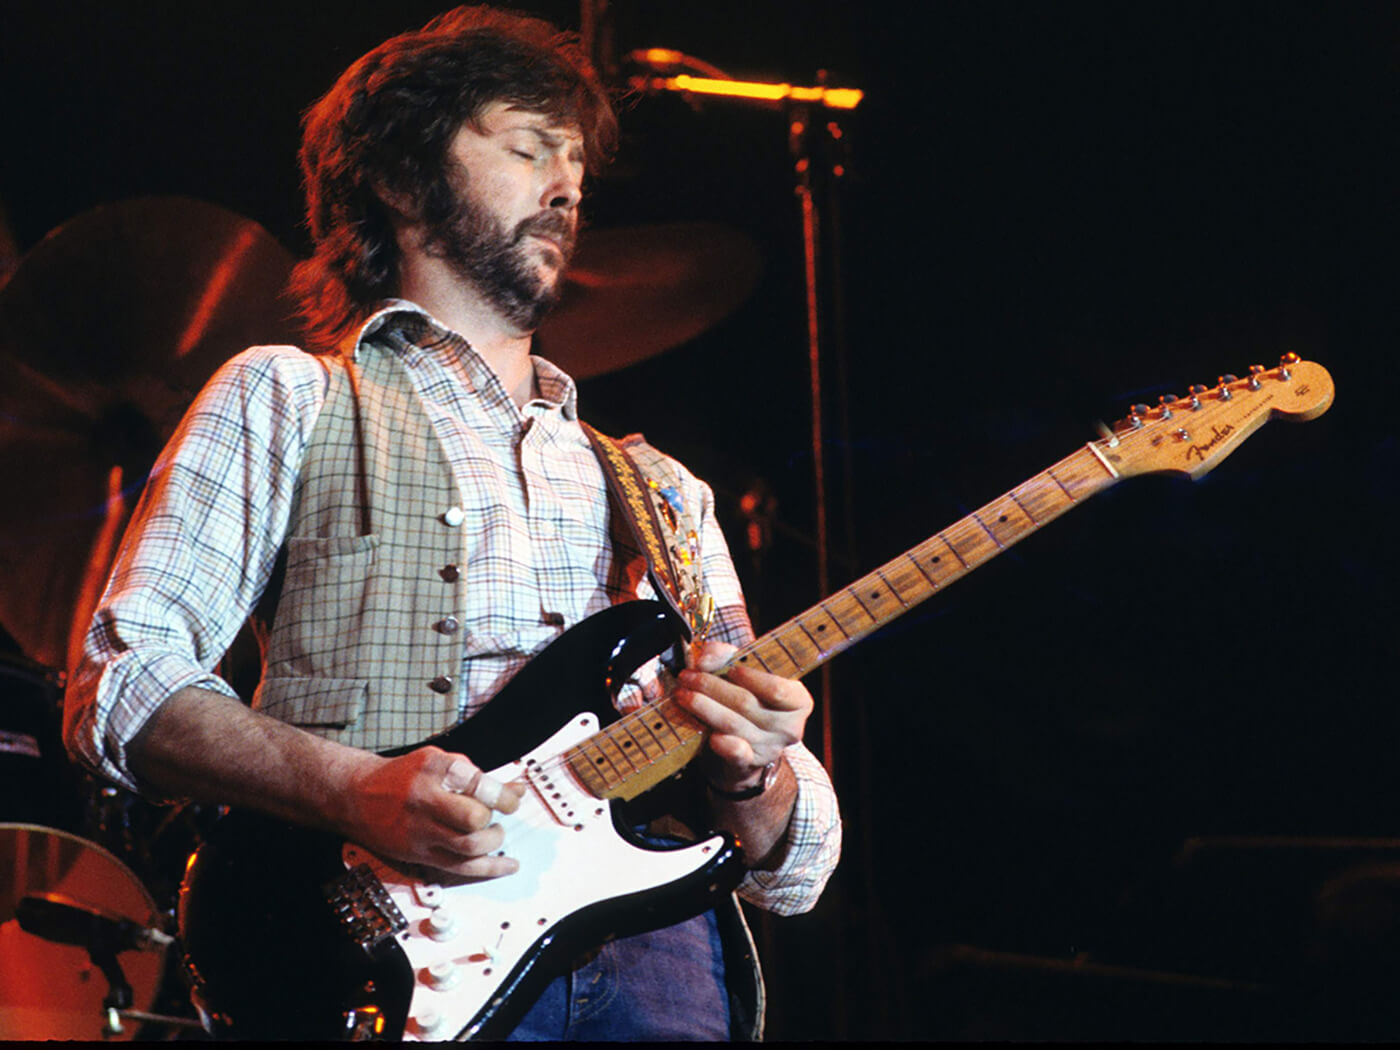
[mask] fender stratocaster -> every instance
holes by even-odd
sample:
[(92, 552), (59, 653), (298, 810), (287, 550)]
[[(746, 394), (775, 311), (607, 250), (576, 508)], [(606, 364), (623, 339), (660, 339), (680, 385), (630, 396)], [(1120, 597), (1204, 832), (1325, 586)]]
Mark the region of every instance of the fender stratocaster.
[[(620, 717), (612, 705), (616, 685), (677, 640), (661, 603), (635, 602), (615, 606), (573, 627), (543, 651), (471, 720), (425, 743), (466, 755), (500, 781), (523, 780), (529, 788), (517, 813), (499, 817), (520, 872), (505, 878), (454, 883), (386, 862), (352, 843), (241, 811), (227, 815), (191, 860), (179, 901), (181, 937), (197, 1001), (214, 1031), (240, 1038), (308, 1039), (375, 1038), (418, 1040), (497, 1038), (510, 1032), (552, 974), (550, 965), (609, 938), (658, 927), (697, 914), (736, 886), (743, 872), (736, 844), (724, 834), (674, 848), (651, 847), (634, 834), (621, 806), (671, 777), (697, 755), (705, 730), (669, 697)], [(1194, 387), (1188, 397), (1135, 408), (1126, 420), (1105, 435), (736, 652), (733, 661), (797, 679), (1081, 502), (1126, 477), (1152, 472), (1203, 476), (1268, 419), (1310, 420), (1330, 407), (1334, 386), (1325, 368), (1288, 355), (1276, 369), (1253, 368), (1245, 380), (1226, 375), (1214, 388)]]

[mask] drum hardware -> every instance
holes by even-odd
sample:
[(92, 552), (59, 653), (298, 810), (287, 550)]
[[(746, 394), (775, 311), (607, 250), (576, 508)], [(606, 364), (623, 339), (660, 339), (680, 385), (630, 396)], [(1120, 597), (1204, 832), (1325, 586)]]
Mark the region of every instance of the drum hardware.
[(109, 1037), (124, 1033), (123, 1020), (137, 1020), (180, 1028), (201, 1028), (200, 1022), (184, 1018), (170, 1017), (133, 1009), (134, 993), (118, 959), (120, 953), (133, 950), (160, 951), (171, 945), (174, 938), (155, 927), (146, 926), (54, 893), (34, 893), (23, 896), (16, 905), (16, 917), (22, 930), (49, 941), (83, 948), (107, 981), (109, 989), (101, 1004), (105, 1020), (102, 1035)]
[(173, 956), (167, 918), (134, 873), (109, 851), (73, 834), (32, 824), (0, 824), (0, 956), (7, 962), (0, 969), (0, 1040), (145, 1038), (143, 1032), (132, 1032), (133, 1022), (183, 1030), (201, 1027), (197, 1021), (154, 1008)]

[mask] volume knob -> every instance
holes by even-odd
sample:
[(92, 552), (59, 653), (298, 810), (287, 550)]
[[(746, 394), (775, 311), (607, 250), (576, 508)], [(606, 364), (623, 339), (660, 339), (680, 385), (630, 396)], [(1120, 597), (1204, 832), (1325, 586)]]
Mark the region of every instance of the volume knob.
[(440, 906), (432, 910), (428, 917), (424, 920), (423, 929), (427, 936), (436, 941), (445, 941), (450, 939), (454, 936), (457, 926), (456, 916), (450, 911)]

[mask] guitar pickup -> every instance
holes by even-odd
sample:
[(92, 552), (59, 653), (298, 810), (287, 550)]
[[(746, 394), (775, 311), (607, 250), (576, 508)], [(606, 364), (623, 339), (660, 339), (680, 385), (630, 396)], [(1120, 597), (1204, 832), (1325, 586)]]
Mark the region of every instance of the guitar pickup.
[(325, 898), (353, 941), (368, 955), (373, 957), (383, 944), (408, 928), (408, 922), (383, 885), (366, 863), (355, 866), (322, 887)]
[[(587, 795), (573, 777), (567, 762), (556, 760), (558, 756), (552, 754), (544, 762), (533, 756), (525, 758), (523, 769), (524, 778), (540, 800), (559, 823), (578, 829), (597, 815), (598, 799)], [(596, 731), (598, 724), (596, 716), (586, 713), (577, 718), (573, 727), (574, 732), (586, 734)]]

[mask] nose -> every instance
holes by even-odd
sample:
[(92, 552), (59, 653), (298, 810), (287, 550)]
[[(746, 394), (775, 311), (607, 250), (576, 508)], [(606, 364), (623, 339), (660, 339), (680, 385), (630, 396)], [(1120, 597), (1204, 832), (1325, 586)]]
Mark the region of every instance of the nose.
[(581, 166), (563, 156), (556, 155), (548, 169), (548, 176), (542, 192), (540, 202), (542, 207), (567, 211), (577, 208), (581, 202), (583, 171)]

